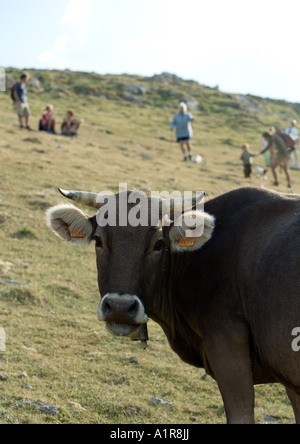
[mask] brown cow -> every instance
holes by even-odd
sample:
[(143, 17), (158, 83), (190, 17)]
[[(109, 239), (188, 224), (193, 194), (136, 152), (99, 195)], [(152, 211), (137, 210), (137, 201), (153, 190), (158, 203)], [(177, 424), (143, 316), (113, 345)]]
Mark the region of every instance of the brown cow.
[[(197, 367), (203, 367), (217, 382), (223, 398), (228, 423), (254, 423), (254, 385), (279, 382), (284, 385), (294, 410), (297, 423), (300, 423), (300, 353), (292, 346), (294, 333), (300, 325), (300, 197), (280, 194), (259, 189), (245, 188), (224, 194), (206, 203), (204, 214), (191, 209), (190, 214), (193, 219), (204, 217), (204, 233), (199, 237), (187, 243), (184, 226), (178, 228), (173, 220), (169, 226), (162, 225), (162, 212), (157, 226), (113, 226), (99, 227), (96, 216), (90, 218), (73, 205), (60, 205), (47, 211), (48, 225), (57, 235), (70, 242), (89, 244), (94, 239), (96, 246), (99, 290), (102, 296), (98, 314), (99, 320), (106, 322), (108, 330), (115, 335), (136, 337), (149, 318), (157, 322), (163, 329), (173, 350), (186, 362)], [(64, 196), (98, 208), (95, 195), (89, 193), (63, 191)], [(127, 212), (132, 205), (128, 204)]]

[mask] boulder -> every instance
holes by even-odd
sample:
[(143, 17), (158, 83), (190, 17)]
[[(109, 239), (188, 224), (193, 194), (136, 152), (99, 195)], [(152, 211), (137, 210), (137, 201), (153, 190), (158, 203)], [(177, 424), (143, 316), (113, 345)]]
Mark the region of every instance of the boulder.
[(193, 111), (198, 111), (200, 109), (199, 104), (199, 102), (194, 98), (188, 98), (190, 99), (186, 99), (185, 103), (187, 104), (188, 109), (192, 110)]
[(138, 96), (142, 96), (146, 95), (147, 91), (147, 88), (141, 85), (135, 84), (131, 84), (125, 83), (124, 85), (126, 93), (130, 95)]
[[(0, 352), (5, 352), (6, 350), (6, 338), (5, 331), (1, 326), (0, 329)], [(1, 372), (0, 374), (0, 381), (1, 379)], [(7, 379), (7, 377), (5, 378), (1, 380), (3, 380)], [(3, 377), (3, 374), (2, 375)]]
[(28, 81), (28, 86), (36, 90), (39, 90), (40, 91), (44, 89), (42, 88), (40, 80), (35, 77), (34, 78), (30, 78)]

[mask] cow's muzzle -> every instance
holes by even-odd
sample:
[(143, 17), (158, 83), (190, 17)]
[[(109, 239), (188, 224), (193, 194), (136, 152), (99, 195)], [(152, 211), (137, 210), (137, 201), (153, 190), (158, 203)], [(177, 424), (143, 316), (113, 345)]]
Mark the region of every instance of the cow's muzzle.
[(128, 336), (130, 337), (136, 334), (141, 325), (147, 323), (148, 317), (145, 312), (144, 306), (138, 297), (134, 295), (114, 293), (108, 293), (103, 298), (99, 306), (98, 315), (99, 321), (105, 321), (108, 330), (113, 334), (119, 336)]

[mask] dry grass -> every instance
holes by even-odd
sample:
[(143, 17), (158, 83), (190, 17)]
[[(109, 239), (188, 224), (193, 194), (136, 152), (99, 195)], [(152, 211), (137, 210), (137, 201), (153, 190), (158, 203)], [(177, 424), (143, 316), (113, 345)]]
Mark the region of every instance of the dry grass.
[[(205, 190), (209, 198), (242, 185), (270, 186), (271, 181), (266, 182), (254, 176), (252, 180), (244, 180), (239, 159), (241, 144), (250, 140), (254, 151), (259, 150), (259, 134), (272, 123), (272, 113), (260, 115), (261, 123), (256, 127), (240, 123), (232, 110), (226, 114), (200, 111), (196, 113), (194, 152), (203, 155), (204, 165), (183, 164), (179, 152), (167, 125), (176, 110), (172, 102), (169, 109), (147, 105), (143, 106), (120, 100), (79, 96), (75, 98), (59, 97), (48, 91), (40, 94), (31, 92), (32, 124), (35, 128), (43, 106), (50, 101), (55, 105), (57, 118), (61, 121), (67, 108), (74, 108), (78, 116), (85, 119), (79, 138), (74, 140), (37, 133), (29, 134), (19, 130), (8, 95), (0, 94), (0, 232), (1, 260), (12, 264), (0, 278), (0, 325), (5, 328), (7, 336), (7, 352), (0, 355), (0, 370), (9, 376), (8, 380), (1, 382), (0, 423), (224, 423), (225, 419), (222, 403), (216, 383), (211, 378), (201, 379), (205, 372), (184, 364), (170, 349), (160, 328), (152, 322), (149, 327), (151, 339), (148, 351), (143, 351), (138, 344), (111, 337), (97, 321), (96, 316), (99, 299), (93, 248), (87, 249), (70, 248), (51, 234), (45, 224), (45, 209), (62, 201), (56, 187), (96, 191), (105, 190), (117, 191), (119, 183), (126, 182), (128, 186), (145, 190)], [(281, 422), (288, 423), (293, 421), (292, 411), (283, 389), (277, 385), (257, 388), (256, 413), (258, 422), (264, 422), (264, 415), (274, 416)], [(58, 417), (44, 414), (34, 407), (17, 402), (27, 398), (60, 408)], [(173, 403), (172, 408), (151, 405), (150, 400), (153, 396)], [(294, 192), (300, 192), (300, 175), (293, 172)], [(287, 191), (285, 181), (281, 175), (281, 190)], [(19, 282), (19, 287), (4, 282), (8, 280)]]

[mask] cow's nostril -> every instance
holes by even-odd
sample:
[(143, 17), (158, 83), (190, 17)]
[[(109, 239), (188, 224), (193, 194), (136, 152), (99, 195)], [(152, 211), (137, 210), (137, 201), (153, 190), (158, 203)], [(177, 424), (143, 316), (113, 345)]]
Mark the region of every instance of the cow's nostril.
[(134, 316), (137, 314), (139, 306), (136, 300), (130, 307), (128, 310), (128, 314), (133, 317)]
[(107, 316), (111, 315), (113, 310), (112, 310), (111, 306), (108, 301), (105, 301), (103, 309), (105, 315)]

